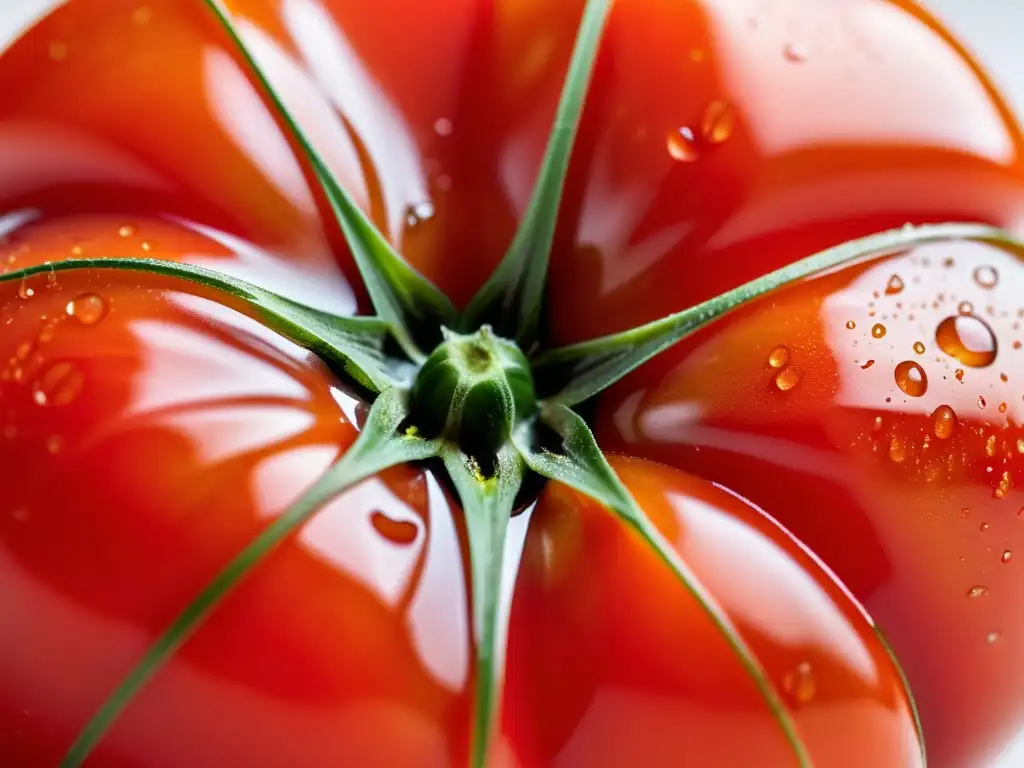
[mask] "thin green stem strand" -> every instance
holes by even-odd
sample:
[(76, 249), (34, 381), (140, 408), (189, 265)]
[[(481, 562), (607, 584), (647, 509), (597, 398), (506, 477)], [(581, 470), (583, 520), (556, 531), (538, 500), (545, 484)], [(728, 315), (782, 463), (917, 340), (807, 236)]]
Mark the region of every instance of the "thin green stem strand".
[(241, 300), (255, 309), (268, 324), (286, 338), (313, 352), (326, 362), (339, 365), (357, 382), (375, 392), (401, 383), (407, 376), (400, 361), (389, 359), (383, 350), (391, 329), (388, 324), (375, 317), (347, 317), (337, 316), (303, 305), (242, 280), (202, 267), (154, 259), (100, 258), (71, 260), (34, 266), (0, 275), (0, 283), (25, 280), (39, 274), (86, 270), (114, 270), (167, 276), (214, 289)]
[(782, 286), (836, 267), (901, 249), (943, 239), (971, 239), (1010, 244), (1010, 237), (1000, 230), (985, 225), (956, 223), (903, 228), (844, 243), (792, 264), (693, 307), (630, 330), (544, 353), (532, 361), (540, 395), (552, 402), (570, 406), (578, 404), (603, 391), (648, 360), (689, 335), (735, 309)]
[(921, 754), (922, 768), (926, 768), (928, 763), (927, 757), (926, 742), (917, 704), (905, 672), (895, 653), (884, 634), (872, 618), (868, 617), (875, 634), (893, 664), (900, 679), (903, 690), (906, 694), (914, 722), (918, 742)]
[(139, 692), (196, 631), (220, 603), (248, 574), (289, 536), (313, 516), (323, 505), (360, 481), (389, 467), (402, 463), (429, 458), (437, 454), (439, 448), (435, 443), (397, 433), (407, 413), (404, 393), (391, 388), (380, 395), (370, 411), (366, 425), (356, 441), (336, 464), (225, 567), (185, 609), (126, 676), (80, 733), (60, 764), (60, 768), (78, 768), (85, 761), (104, 735)]
[[(422, 362), (424, 355), (420, 345), (430, 348), (440, 339), (432, 336), (443, 326), (454, 327), (457, 317), (455, 308), (444, 294), (411, 266), (393, 248), (332, 174), (319, 153), (295, 120), (243, 41), (230, 13), (221, 0), (204, 0), (220, 22), (266, 95), (302, 150), (324, 190), (340, 225), (364, 282), (376, 313), (391, 325), (392, 332), (406, 353), (416, 362)], [(417, 331), (429, 331), (432, 337), (423, 339), (417, 337)]]
[(604, 27), (613, 0), (587, 0), (572, 57), (539, 175), (526, 211), (508, 251), (497, 268), (467, 307), (461, 325), (464, 330), (476, 328), (486, 323), (492, 325), (500, 336), (517, 339), (524, 350), (529, 350), (536, 339), (553, 240), (570, 160)]
[(529, 467), (539, 474), (569, 486), (605, 505), (614, 515), (634, 529), (644, 541), (672, 571), (704, 610), (743, 667), (749, 674), (791, 747), (800, 767), (811, 768), (811, 759), (784, 704), (766, 672), (719, 604), (648, 518), (618, 477), (597, 445), (592, 432), (581, 417), (565, 406), (546, 403), (540, 418), (563, 439), (564, 456), (535, 448), (530, 444), (528, 431), (520, 432), (516, 437), (516, 446)]
[(474, 461), (455, 449), (446, 450), (443, 454), (445, 465), (462, 501), (469, 545), (474, 636), (476, 643), (476, 696), (470, 760), (470, 768), (484, 768), (500, 703), (499, 690), (502, 674), (504, 631), (499, 614), (503, 557), (508, 526), (515, 499), (523, 480), (524, 468), (522, 459), (514, 449), (508, 447), (499, 453), (497, 469), (493, 477), (483, 479)]

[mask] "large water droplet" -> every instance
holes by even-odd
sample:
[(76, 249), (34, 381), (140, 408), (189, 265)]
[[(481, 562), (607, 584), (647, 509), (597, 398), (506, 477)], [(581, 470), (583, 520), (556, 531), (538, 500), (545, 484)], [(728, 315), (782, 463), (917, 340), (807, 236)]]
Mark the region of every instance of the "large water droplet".
[(998, 284), (999, 276), (997, 271), (994, 267), (988, 266), (980, 266), (974, 270), (973, 275), (975, 282), (981, 287), (985, 289), (992, 289)]
[(905, 361), (898, 364), (895, 369), (895, 381), (903, 392), (912, 397), (920, 397), (926, 393), (928, 385), (927, 376), (923, 368), (917, 363), (913, 361)]
[(904, 282), (898, 275), (894, 274), (888, 280), (885, 290), (886, 295), (893, 295), (901, 293), (904, 289)]
[(75, 400), (81, 391), (84, 381), (81, 371), (70, 362), (58, 362), (45, 369), (34, 381), (32, 385), (32, 392), (35, 403), (42, 406), (66, 406)]
[(693, 162), (698, 158), (698, 154), (695, 144), (695, 138), (692, 129), (684, 126), (672, 131), (668, 134), (666, 142), (669, 154), (674, 160), (682, 162)]
[(782, 368), (788, 363), (790, 354), (788, 348), (785, 346), (780, 345), (771, 351), (768, 357), (769, 365), (774, 368)]
[(104, 299), (98, 295), (90, 293), (79, 296), (68, 303), (66, 307), (66, 314), (73, 317), (86, 326), (94, 326), (103, 320), (107, 312), (107, 305)]
[(816, 693), (816, 683), (810, 662), (801, 662), (796, 667), (785, 674), (782, 683), (783, 689), (793, 702), (800, 704), (805, 704), (812, 700)]
[(948, 405), (941, 405), (932, 413), (933, 421), (933, 428), (935, 436), (941, 439), (947, 439), (952, 435), (956, 428), (958, 422), (956, 414), (953, 408)]
[(985, 367), (992, 364), (996, 358), (998, 346), (995, 334), (986, 322), (976, 316), (968, 314), (962, 314), (957, 316), (951, 316), (941, 321), (936, 330), (936, 341), (941, 350), (968, 367)]
[(796, 387), (802, 379), (804, 375), (802, 370), (794, 366), (789, 366), (777, 374), (775, 378), (776, 387), (781, 391), (789, 391)]
[(701, 125), (701, 132), (704, 140), (710, 144), (720, 144), (728, 140), (732, 134), (735, 126), (735, 111), (731, 105), (724, 101), (716, 100), (709, 104), (702, 118)]
[(396, 520), (386, 515), (379, 510), (375, 510), (371, 515), (370, 519), (371, 523), (377, 532), (390, 541), (396, 544), (407, 545), (414, 543), (418, 535), (418, 528), (415, 523), (410, 521)]

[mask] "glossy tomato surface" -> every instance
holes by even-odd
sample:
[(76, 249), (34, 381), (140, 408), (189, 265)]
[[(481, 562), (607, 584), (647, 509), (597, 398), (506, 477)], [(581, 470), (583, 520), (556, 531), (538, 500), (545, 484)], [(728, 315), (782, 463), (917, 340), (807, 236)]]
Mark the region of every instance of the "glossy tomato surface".
[[(1021, 402), (1011, 363), (1016, 260), (975, 247), (950, 267), (898, 266), (907, 294), (967, 291), (971, 259), (998, 269), (998, 300), (971, 299), (999, 340), (999, 363), (963, 383), (993, 402), (973, 421), (927, 357), (928, 393), (955, 409), (963, 456), (933, 478), (911, 472), (930, 419), (901, 402), (877, 404), (906, 342), (861, 372), (869, 319), (856, 316), (858, 350), (825, 337), (822, 302), (878, 268), (858, 268), (797, 289), (788, 315), (729, 319), (701, 337), (720, 352), (687, 368), (696, 344), (639, 373), (608, 402), (598, 439), (696, 474), (638, 461), (617, 461), (622, 477), (757, 654), (819, 766), (917, 765), (912, 718), (895, 669), (854, 601), (810, 554), (755, 508), (696, 475), (743, 494), (794, 529), (878, 616), (921, 692), (934, 764), (974, 768), (1013, 732), (1015, 718), (1012, 602), (1012, 515), (981, 514), (1004, 470), (1014, 474), (1012, 428), (1000, 431), (988, 474), (985, 429), (1002, 429)], [(968, 220), (1013, 227), (1022, 219), (1021, 134), (990, 82), (943, 28), (910, 3), (867, 0), (694, 2), (618, 0), (611, 14), (571, 169), (552, 262), (547, 338), (558, 343), (601, 335), (674, 311), (824, 247), (905, 222)], [(221, 296), (166, 279), (95, 271), (0, 285), (0, 594), (0, 764), (55, 766), (90, 716), (160, 632), (226, 562), (282, 512), (352, 441), (364, 409), (322, 364)], [(310, 171), (204, 3), (175, 0), (16, 1), (0, 61), (0, 271), (75, 257), (157, 257), (211, 266), (340, 315), (368, 309), (365, 291)], [(474, 670), (464, 525), (453, 495), (432, 468), (399, 467), (363, 483), (328, 505), (240, 586), (130, 705), (88, 762), (88, 766), (463, 765), (470, 736)], [(583, 4), (532, 0), (230, 0), (246, 43), (340, 179), (404, 255), (462, 305), (496, 265), (528, 201)], [(599, 507), (552, 483), (534, 508), (514, 520), (508, 579), (510, 620), (503, 716), (491, 761), (496, 766), (675, 764), (782, 766), (796, 764), (750, 680), (695, 602), (638, 541)], [(674, 423), (655, 435), (633, 427), (645, 407), (690, 401), (686, 384), (703, 393), (694, 421), (728, 412), (739, 432), (773, 424), (806, 453), (787, 473), (761, 470), (755, 459), (713, 458)], [(841, 451), (859, 496), (840, 484), (805, 498), (818, 454)], [(803, 376), (783, 394), (764, 356), (786, 344)], [(893, 341), (918, 333), (902, 309), (877, 300)], [(839, 403), (837, 382), (887, 371), (888, 378)], [(970, 524), (948, 512), (969, 494)], [(905, 460), (888, 457), (893, 435), (905, 440)], [(890, 443), (873, 451), (876, 414)], [(939, 309), (920, 309), (915, 322), (935, 324)], [(774, 297), (748, 311), (770, 314)]]

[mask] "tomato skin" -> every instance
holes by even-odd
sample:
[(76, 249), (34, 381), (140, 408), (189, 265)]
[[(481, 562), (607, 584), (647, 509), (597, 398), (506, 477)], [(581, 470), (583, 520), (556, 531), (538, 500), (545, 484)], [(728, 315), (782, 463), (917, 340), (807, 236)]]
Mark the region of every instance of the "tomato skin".
[[(921, 712), (931, 765), (943, 768), (985, 766), (1014, 738), (1024, 717), (1024, 670), (1014, 650), (1024, 629), (1017, 607), (1024, 596), (1018, 560), (1024, 534), (1024, 429), (1022, 333), (1024, 274), (1017, 256), (988, 245), (964, 242), (929, 245), (904, 255), (845, 270), (775, 293), (720, 321), (632, 377), (605, 400), (597, 431), (603, 446), (671, 464), (728, 487), (768, 511), (815, 552), (866, 607), (888, 637), (907, 674)], [(964, 338), (979, 351), (995, 340), (995, 355), (989, 367), (973, 367), (948, 354), (937, 341), (936, 330), (948, 317), (961, 318)], [(928, 382), (924, 393), (898, 380), (897, 367), (908, 362), (920, 366)], [(792, 387), (783, 392), (776, 381), (787, 370), (795, 371)], [(955, 420), (942, 419), (943, 405), (953, 409)], [(963, 320), (968, 301), (977, 319)]]
[[(0, 462), (5, 480), (0, 512), (0, 753), (3, 763), (24, 768), (54, 766), (87, 721), (156, 637), (214, 575), (302, 492), (353, 441), (354, 400), (337, 390), (321, 363), (238, 312), (146, 276), (85, 272), (64, 274), (51, 286), (44, 276), (29, 299), (19, 299), (17, 283), (0, 287)], [(461, 540), (449, 498), (433, 476), (400, 467), (359, 485), (329, 505), (253, 572), (133, 701), (87, 763), (92, 766), (279, 765), (292, 760), (302, 765), (370, 764), (447, 766), (466, 750), (471, 666)], [(96, 311), (83, 297), (101, 297), (104, 313)]]
[[(797, 764), (755, 686), (704, 613), (659, 560), (603, 508), (561, 485), (549, 485), (533, 512), (512, 608), (507, 671), (506, 728), (519, 747), (522, 766), (694, 765), (727, 768)], [(793, 717), (815, 765), (839, 768), (871, 765), (908, 767), (921, 765), (912, 716), (896, 670), (856, 603), (784, 530), (742, 500), (695, 477), (644, 461), (615, 458), (612, 464), (628, 488), (718, 602), (762, 664)]]

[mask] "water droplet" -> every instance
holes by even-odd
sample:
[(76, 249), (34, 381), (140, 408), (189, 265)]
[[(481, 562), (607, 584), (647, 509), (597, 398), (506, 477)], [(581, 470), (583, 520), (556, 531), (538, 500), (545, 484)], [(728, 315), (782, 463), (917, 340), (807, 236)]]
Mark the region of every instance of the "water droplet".
[(1000, 559), (1002, 563), (1006, 564), (1012, 560), (1013, 554), (1011, 550), (1007, 549), (1002, 554)]
[(893, 436), (890, 441), (889, 454), (890, 459), (895, 463), (903, 463), (906, 459), (906, 441), (901, 436)]
[(782, 368), (788, 363), (790, 354), (788, 348), (785, 346), (780, 345), (771, 351), (768, 357), (768, 362), (771, 367), (776, 368)]
[(970, 509), (966, 507), (961, 509), (960, 514), (961, 519), (968, 519), (970, 515)]
[(861, 364), (861, 369), (865, 370), (869, 368), (874, 365), (875, 361), (873, 360), (874, 359), (866, 361), (862, 366)]
[(418, 536), (419, 530), (416, 524), (410, 521), (402, 521), (393, 519), (376, 509), (371, 515), (370, 520), (372, 525), (379, 534), (395, 544), (406, 545), (414, 543)]
[(974, 308), (972, 303), (968, 301), (961, 301), (958, 306), (958, 313), (962, 315), (968, 315), (974, 313)]
[(933, 421), (933, 428), (935, 436), (941, 439), (948, 439), (953, 433), (957, 425), (957, 417), (953, 408), (944, 404), (935, 409), (932, 415)]
[(985, 448), (985, 452), (988, 457), (991, 457), (995, 455), (996, 441), (996, 437), (992, 434), (986, 441)]
[(66, 307), (66, 315), (74, 317), (85, 326), (94, 326), (103, 320), (107, 312), (107, 306), (105, 300), (96, 294), (91, 293), (82, 295), (69, 302)]
[(905, 361), (898, 364), (895, 369), (895, 381), (903, 392), (912, 397), (919, 397), (925, 394), (928, 385), (927, 376), (924, 370), (918, 363), (911, 361)]
[(136, 230), (134, 226), (130, 225), (122, 225), (118, 230), (119, 237), (126, 238), (130, 237), (135, 234)]
[(144, 241), (140, 244), (141, 250), (148, 253), (152, 250), (152, 245), (148, 241)]
[(977, 400), (977, 404), (979, 409), (983, 409), (987, 407), (987, 402), (983, 396), (979, 396)]
[(735, 111), (731, 105), (724, 101), (717, 100), (710, 103), (705, 111), (701, 123), (701, 132), (704, 140), (710, 144), (720, 144), (729, 139), (733, 132), (735, 124)]
[(988, 594), (988, 587), (981, 585), (974, 585), (968, 590), (967, 595), (970, 598), (979, 598), (984, 596)]
[(973, 315), (963, 315), (947, 317), (939, 324), (936, 331), (936, 341), (941, 350), (966, 366), (979, 368), (989, 366), (996, 360), (998, 344), (994, 333), (985, 321)]
[(925, 346), (921, 341), (916, 341), (913, 346), (914, 351), (918, 354), (924, 354), (925, 350)]
[(1005, 402), (1001, 402), (998, 407), (998, 411), (1002, 414), (1006, 412), (1008, 406)]
[(434, 131), (440, 136), (445, 137), (450, 136), (453, 130), (453, 125), (451, 120), (442, 117), (436, 120), (433, 125)]
[(792, 63), (803, 63), (807, 61), (809, 55), (806, 46), (800, 43), (792, 42), (784, 46), (783, 54), (785, 59)]
[(955, 372), (955, 377), (958, 381), (962, 383), (965, 373), (963, 369), (958, 368)]
[(1003, 499), (1009, 494), (1012, 489), (1012, 478), (1009, 471), (1004, 471), (1002, 474), (998, 484), (993, 490), (993, 497), (997, 499)]
[(31, 298), (36, 294), (33, 288), (29, 287), (25, 279), (24, 279), (19, 283), (18, 296), (23, 300), (27, 300)]
[(1022, 439), (1018, 439), (1016, 445), (1018, 453), (1024, 454), (1024, 438), (1020, 438)]
[(48, 53), (51, 60), (56, 61), (62, 61), (66, 59), (68, 52), (68, 48), (66, 44), (60, 41), (50, 42)]
[(872, 336), (877, 339), (883, 338), (886, 334), (886, 327), (880, 323), (876, 323), (872, 328)]
[(873, 427), (874, 431), (880, 431), (883, 426), (883, 418), (880, 416), (876, 416), (873, 423)]
[(433, 204), (429, 201), (425, 201), (414, 205), (408, 206), (406, 210), (406, 223), (408, 227), (413, 228), (434, 217), (435, 211)]
[(809, 662), (801, 662), (796, 667), (785, 674), (782, 681), (783, 689), (794, 702), (801, 704), (805, 704), (812, 700), (816, 693), (816, 682), (814, 678), (812, 668)]
[(82, 373), (70, 362), (59, 362), (50, 366), (37, 377), (33, 383), (32, 388), (33, 399), (39, 406), (65, 406), (73, 402), (81, 391), (84, 381)]
[(997, 285), (999, 278), (998, 272), (994, 267), (988, 266), (979, 266), (974, 270), (973, 275), (975, 282), (981, 287), (985, 289), (992, 289)]
[(804, 375), (802, 370), (794, 366), (789, 366), (777, 374), (775, 378), (776, 387), (781, 391), (788, 391), (793, 389), (802, 379)]
[(989, 529), (990, 525), (988, 522), (982, 522), (979, 527), (979, 531), (983, 532)]
[(904, 282), (898, 275), (894, 274), (888, 280), (885, 290), (885, 295), (892, 295), (901, 293), (904, 289)]
[(852, 320), (846, 322), (845, 327), (849, 330), (854, 330), (856, 327), (856, 323)]
[(46, 451), (52, 455), (56, 455), (63, 449), (64, 441), (62, 437), (58, 435), (52, 435), (46, 439)]
[(695, 138), (692, 129), (684, 126), (670, 132), (667, 138), (667, 146), (669, 154), (674, 160), (682, 162), (693, 162), (698, 158), (698, 154), (695, 143)]
[(1001, 638), (1001, 633), (996, 631), (992, 631), (986, 635), (986, 642), (989, 644), (994, 644), (998, 642)]

